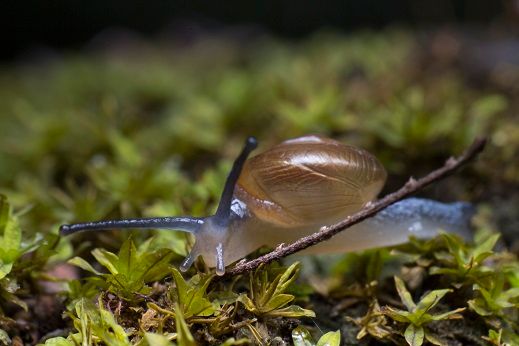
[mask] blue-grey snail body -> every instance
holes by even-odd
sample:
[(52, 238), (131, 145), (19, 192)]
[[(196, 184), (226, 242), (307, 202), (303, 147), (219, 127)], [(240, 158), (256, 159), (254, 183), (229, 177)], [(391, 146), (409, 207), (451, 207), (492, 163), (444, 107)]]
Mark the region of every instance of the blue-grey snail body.
[[(203, 256), (205, 262), (221, 276), (225, 271), (225, 266), (242, 258), (262, 246), (275, 247), (283, 243), (289, 243), (318, 230), (323, 226), (333, 224), (358, 211), (377, 196), (386, 181), (386, 171), (377, 159), (367, 151), (319, 136), (311, 135), (285, 141), (254, 157), (247, 159), (250, 153), (258, 145), (253, 137), (248, 138), (227, 179), (216, 214), (206, 217), (166, 217), (103, 221), (64, 225), (59, 229), (63, 235), (81, 231), (118, 228), (179, 230), (192, 233), (197, 237), (193, 248), (181, 265), (181, 270), (187, 270), (199, 255)], [(421, 238), (431, 238), (441, 230), (456, 233), (468, 238), (470, 231), (470, 220), (474, 209), (467, 203), (459, 202), (447, 204), (425, 199), (408, 198), (390, 206), (376, 215), (338, 234), (331, 239), (306, 249), (305, 253), (332, 253), (353, 251), (405, 243), (411, 235)]]

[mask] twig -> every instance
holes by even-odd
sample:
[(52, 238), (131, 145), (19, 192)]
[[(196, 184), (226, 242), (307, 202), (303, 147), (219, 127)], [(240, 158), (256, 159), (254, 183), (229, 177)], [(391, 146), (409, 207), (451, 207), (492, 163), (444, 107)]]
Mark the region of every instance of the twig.
[(442, 167), (431, 172), (422, 178), (416, 180), (412, 178), (400, 189), (366, 206), (358, 212), (333, 225), (323, 227), (317, 232), (302, 238), (286, 246), (279, 246), (274, 250), (264, 255), (252, 260), (239, 263), (226, 271), (225, 277), (232, 276), (245, 273), (253, 270), (262, 264), (266, 264), (295, 253), (328, 239), (340, 232), (374, 215), (378, 212), (392, 204), (412, 194), (436, 181), (440, 180), (451, 174), (460, 167), (473, 159), (484, 149), (486, 142), (486, 138), (477, 138), (471, 145), (462, 155), (457, 158), (452, 157), (448, 159)]

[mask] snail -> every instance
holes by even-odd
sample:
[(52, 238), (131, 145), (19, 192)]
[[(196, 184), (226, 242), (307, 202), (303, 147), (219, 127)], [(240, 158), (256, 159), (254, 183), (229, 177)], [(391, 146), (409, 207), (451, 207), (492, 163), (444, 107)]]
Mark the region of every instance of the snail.
[[(186, 271), (198, 256), (203, 256), (205, 263), (216, 268), (217, 274), (224, 275), (226, 265), (241, 259), (263, 245), (275, 247), (283, 243), (289, 243), (318, 230), (323, 226), (335, 223), (356, 212), (376, 198), (385, 183), (387, 174), (381, 163), (371, 154), (365, 150), (344, 144), (335, 140), (313, 135), (287, 140), (256, 156), (247, 158), (257, 146), (256, 138), (249, 137), (229, 173), (215, 214), (207, 217), (194, 217), (190, 216), (146, 218), (102, 221), (62, 225), (59, 232), (64, 235), (82, 231), (104, 230), (116, 228), (177, 230), (193, 233), (197, 241), (180, 266), (181, 270)], [(469, 203), (459, 202), (447, 204), (422, 198), (408, 198), (395, 203), (372, 217), (338, 234), (330, 239), (303, 251), (312, 254), (346, 252), (405, 243), (411, 235), (420, 238), (432, 238), (441, 230), (453, 232), (468, 238), (473, 208)]]

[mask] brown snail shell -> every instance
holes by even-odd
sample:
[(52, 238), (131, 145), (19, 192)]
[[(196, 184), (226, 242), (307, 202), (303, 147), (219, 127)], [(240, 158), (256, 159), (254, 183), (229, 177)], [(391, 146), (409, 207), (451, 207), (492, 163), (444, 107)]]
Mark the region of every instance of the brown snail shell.
[(235, 191), (235, 196), (247, 204), (248, 208), (257, 218), (282, 227), (295, 227), (299, 225), (324, 224), (339, 220), (357, 211), (378, 195), (385, 182), (387, 174), (381, 163), (371, 154), (365, 150), (344, 144), (332, 139), (315, 136), (306, 136), (283, 142), (262, 153), (247, 160), (238, 181)]

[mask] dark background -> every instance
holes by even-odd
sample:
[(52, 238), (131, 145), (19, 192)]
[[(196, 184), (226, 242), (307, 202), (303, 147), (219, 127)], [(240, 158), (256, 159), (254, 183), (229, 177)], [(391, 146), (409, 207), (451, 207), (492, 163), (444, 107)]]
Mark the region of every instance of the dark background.
[(322, 1), (309, 0), (221, 1), (182, 1), (164, 0), (142, 1), (104, 0), (37, 0), (8, 2), (4, 0), (1, 6), (0, 22), (3, 27), (2, 52), (0, 56), (3, 60), (16, 58), (28, 50), (44, 47), (57, 48), (80, 48), (97, 34), (109, 28), (121, 28), (152, 37), (159, 34), (185, 32), (192, 28), (202, 28), (206, 30), (217, 30), (224, 27), (241, 26), (282, 37), (295, 38), (303, 37), (319, 29), (328, 28), (347, 32), (357, 29), (381, 29), (389, 25), (400, 25), (419, 29), (447, 25), (456, 25), (484, 27), (496, 25), (509, 26), (518, 22), (519, 0), (426, 0), (422, 1), (410, 0), (377, 1), (373, 0), (355, 1), (336, 0)]

